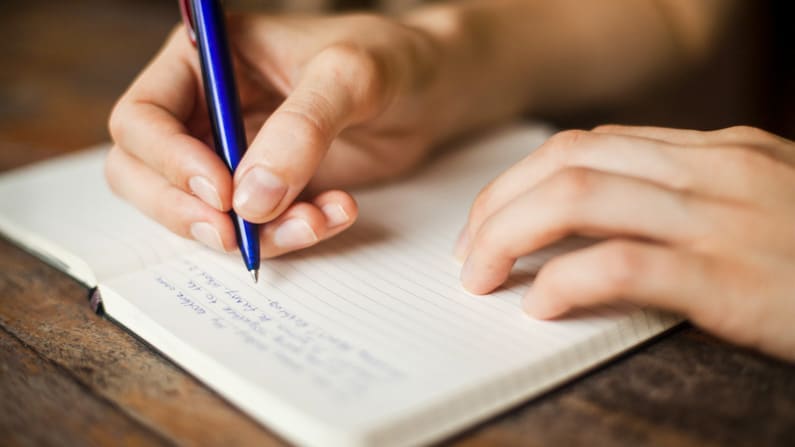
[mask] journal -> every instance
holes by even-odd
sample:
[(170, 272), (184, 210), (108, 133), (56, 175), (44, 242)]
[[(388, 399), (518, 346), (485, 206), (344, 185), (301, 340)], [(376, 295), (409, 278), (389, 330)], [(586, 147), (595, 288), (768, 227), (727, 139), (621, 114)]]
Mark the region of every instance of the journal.
[(441, 439), (575, 377), (675, 325), (679, 317), (624, 304), (587, 310), (557, 321), (536, 321), (523, 313), (518, 302), (541, 264), (556, 252), (571, 248), (561, 244), (518, 261), (509, 284), (488, 296), (471, 296), (459, 285), (459, 265), (450, 253), (476, 193), (492, 178), (529, 153), (549, 136), (548, 128), (517, 124), (445, 152), (416, 174), (395, 183), (355, 192), (361, 215), (352, 229), (314, 248), (263, 263), (259, 284), (254, 284), (236, 254), (218, 254), (168, 232), (113, 196), (104, 182), (102, 165), (107, 148), (96, 148), (0, 175), (0, 233), (93, 289), (92, 305), (285, 439), (306, 446), (396, 446), (426, 444)]

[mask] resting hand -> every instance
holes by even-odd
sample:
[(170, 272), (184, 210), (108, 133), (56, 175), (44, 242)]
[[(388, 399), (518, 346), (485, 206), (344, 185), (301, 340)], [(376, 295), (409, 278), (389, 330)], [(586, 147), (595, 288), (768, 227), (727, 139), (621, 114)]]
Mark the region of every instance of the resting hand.
[(555, 318), (574, 308), (624, 300), (678, 312), (705, 329), (734, 342), (759, 349), (785, 359), (795, 360), (795, 143), (754, 128), (739, 127), (710, 132), (634, 127), (606, 126), (590, 131), (566, 131), (552, 137), (540, 148), (493, 181), (477, 197), (456, 253), (466, 259), (461, 276), (465, 287), (477, 294), (489, 293), (505, 281), (516, 259), (569, 235), (581, 235), (605, 239), (595, 245), (554, 258), (542, 268), (522, 301), (527, 313), (539, 318)]
[(258, 16), (232, 18), (228, 26), (236, 58), (236, 73), (246, 131), (250, 146), (233, 177), (213, 150), (197, 54), (181, 26), (175, 30), (159, 54), (118, 102), (109, 124), (115, 144), (106, 162), (106, 175), (113, 191), (180, 236), (195, 238), (217, 249), (230, 250), (236, 246), (232, 223), (226, 212), (233, 208), (241, 217), (256, 223), (271, 222), (261, 228), (262, 255), (273, 256), (311, 245), (352, 225), (358, 209), (350, 194), (333, 189), (374, 181), (401, 174), (420, 162), (437, 136), (439, 110), (432, 107), (437, 48), (426, 34), (383, 18), (359, 15), (328, 18), (277, 18)]

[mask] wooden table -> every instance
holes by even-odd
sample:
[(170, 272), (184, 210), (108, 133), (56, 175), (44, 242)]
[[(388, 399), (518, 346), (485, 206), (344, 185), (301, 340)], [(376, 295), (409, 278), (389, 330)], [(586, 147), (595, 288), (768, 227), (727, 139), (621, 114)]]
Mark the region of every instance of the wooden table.
[[(278, 438), (123, 331), (88, 310), (85, 288), (0, 238), (0, 445), (98, 445), (145, 444), (282, 445)], [(725, 445), (795, 445), (795, 367), (723, 343), (686, 326), (568, 385), (483, 424), (448, 442), (459, 445), (663, 445), (686, 446)], [(3, 0), (0, 9), (0, 170), (5, 170), (108, 139), (104, 124), (113, 101), (147, 60), (177, 18), (171, 1), (106, 1), (56, 2)]]

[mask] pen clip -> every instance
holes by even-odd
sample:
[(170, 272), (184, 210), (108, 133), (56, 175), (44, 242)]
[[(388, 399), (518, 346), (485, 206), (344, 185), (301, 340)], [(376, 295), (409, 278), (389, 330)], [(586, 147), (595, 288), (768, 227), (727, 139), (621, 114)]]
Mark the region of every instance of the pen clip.
[(196, 35), (194, 22), (191, 10), (191, 0), (179, 0), (179, 3), (183, 22), (185, 26), (189, 39), (194, 46), (196, 45)]

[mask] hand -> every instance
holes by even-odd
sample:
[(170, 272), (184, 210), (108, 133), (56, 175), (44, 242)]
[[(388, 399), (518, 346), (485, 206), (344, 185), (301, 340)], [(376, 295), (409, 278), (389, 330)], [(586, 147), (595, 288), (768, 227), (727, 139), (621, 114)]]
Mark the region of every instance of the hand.
[(543, 146), (494, 180), (477, 197), (456, 253), (466, 259), (462, 274), (463, 285), (474, 293), (488, 293), (505, 281), (516, 259), (573, 233), (605, 239), (601, 243), (554, 258), (541, 269), (522, 301), (527, 313), (540, 318), (556, 318), (571, 309), (624, 299), (681, 313), (703, 328), (736, 343), (753, 347), (791, 361), (795, 360), (795, 164), (795, 143), (755, 128), (737, 127), (711, 132), (635, 127), (608, 126), (589, 131), (566, 131), (553, 136)]
[(226, 212), (233, 208), (241, 217), (256, 223), (272, 222), (262, 227), (262, 254), (267, 257), (308, 246), (350, 227), (358, 212), (352, 196), (335, 188), (376, 181), (405, 173), (420, 161), (439, 137), (441, 110), (433, 106), (438, 50), (427, 33), (375, 16), (358, 15), (329, 18), (276, 18), (259, 16), (230, 18), (230, 39), (237, 56), (236, 74), (250, 147), (233, 178), (211, 147), (211, 137), (196, 49), (191, 46), (182, 26), (175, 30), (160, 53), (122, 97), (111, 115), (110, 128), (115, 144), (106, 161), (106, 178), (116, 193), (177, 234), (197, 239), (216, 249), (229, 250), (236, 246), (233, 227)]

